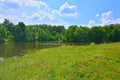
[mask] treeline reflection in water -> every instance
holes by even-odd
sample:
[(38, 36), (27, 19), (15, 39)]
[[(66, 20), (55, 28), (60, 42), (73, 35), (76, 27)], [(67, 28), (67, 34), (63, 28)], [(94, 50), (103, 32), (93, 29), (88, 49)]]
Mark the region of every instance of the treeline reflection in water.
[(53, 42), (43, 42), (45, 43), (38, 42), (32, 43), (34, 42), (28, 42), (18, 43), (12, 42), (14, 43), (10, 42), (12, 43), (0, 43), (0, 57), (6, 58), (16, 56), (22, 56), (28, 52), (29, 51), (33, 51), (41, 49), (53, 47), (57, 47), (61, 45), (61, 43)]

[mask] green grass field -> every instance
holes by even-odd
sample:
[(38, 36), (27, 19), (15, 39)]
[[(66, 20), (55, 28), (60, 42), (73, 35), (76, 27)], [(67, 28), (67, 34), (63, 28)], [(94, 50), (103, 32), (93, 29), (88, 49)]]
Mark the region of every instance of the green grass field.
[(92, 43), (92, 44), (84, 46), (66, 46), (64, 45), (59, 47), (51, 48), (44, 49), (30, 52), (24, 56), (22, 57), (16, 57), (5, 59), (3, 63), (0, 63), (0, 80), (120, 80), (120, 43), (102, 44), (96, 45)]

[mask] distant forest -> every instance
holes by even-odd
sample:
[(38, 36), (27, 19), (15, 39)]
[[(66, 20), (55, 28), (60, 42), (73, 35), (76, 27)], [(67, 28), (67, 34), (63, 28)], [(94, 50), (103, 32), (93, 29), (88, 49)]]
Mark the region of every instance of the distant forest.
[(47, 41), (70, 42), (87, 43), (93, 42), (97, 43), (101, 43), (106, 42), (106, 43), (111, 42), (116, 42), (120, 41), (120, 24), (114, 24), (103, 26), (94, 26), (90, 28), (89, 27), (73, 25), (69, 26), (68, 29), (65, 29), (65, 27), (60, 25), (61, 26), (52, 25), (54, 26), (50, 25), (45, 25), (47, 24), (39, 25), (28, 25), (26, 26), (23, 22), (19, 22), (16, 26), (7, 19), (5, 19), (3, 23), (0, 24), (0, 42), (34, 42), (38, 41), (43, 42)]

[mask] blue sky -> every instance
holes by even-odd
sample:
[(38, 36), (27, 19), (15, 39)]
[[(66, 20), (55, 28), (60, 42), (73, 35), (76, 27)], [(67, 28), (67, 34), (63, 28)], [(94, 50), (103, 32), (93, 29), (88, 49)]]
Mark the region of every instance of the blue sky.
[(120, 0), (0, 0), (0, 23), (4, 21), (4, 17), (5, 18), (9, 19), (12, 23), (16, 24), (21, 21), (23, 21), (26, 25), (33, 24), (44, 24), (59, 25), (63, 25), (66, 27), (68, 27), (70, 25), (76, 25), (81, 26), (79, 25), (91, 27), (95, 25), (102, 25), (100, 26), (106, 25), (120, 23), (120, 8), (119, 3), (120, 5)]

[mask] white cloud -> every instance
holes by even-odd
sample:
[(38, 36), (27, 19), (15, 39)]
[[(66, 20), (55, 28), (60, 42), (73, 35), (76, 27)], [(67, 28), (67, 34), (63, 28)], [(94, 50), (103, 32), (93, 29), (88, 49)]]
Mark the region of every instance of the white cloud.
[(47, 4), (44, 2), (37, 0), (26, 0), (28, 1), (22, 0), (1, 0), (0, 3), (0, 11), (4, 11), (4, 13), (1, 12), (1, 16), (0, 17), (3, 22), (4, 18), (10, 19), (9, 20), (14, 22), (15, 21), (17, 22), (22, 21), (28, 23), (26, 22), (31, 23), (33, 20), (33, 22), (37, 20), (35, 19), (39, 19), (36, 21), (41, 21), (47, 17), (49, 17), (52, 21), (52, 17), (48, 14), (50, 14), (50, 11), (48, 12), (49, 9)]
[(69, 23), (63, 20), (58, 20), (57, 26), (58, 25), (64, 25), (65, 27), (66, 28), (67, 28), (71, 25)]
[(95, 25), (95, 21), (91, 20), (89, 20), (89, 22), (87, 26), (88, 27), (93, 27)]
[(76, 17), (78, 14), (76, 10), (77, 8), (77, 6), (68, 4), (69, 3), (66, 3), (64, 4), (60, 7), (59, 12), (61, 16), (65, 16)]
[(101, 14), (101, 19), (100, 17), (101, 24), (100, 25), (102, 26), (111, 24), (115, 24), (119, 22), (119, 20), (117, 19), (113, 19), (112, 16), (113, 11), (107, 11), (109, 12), (105, 12)]
[[(56, 9), (50, 10), (52, 9), (47, 8), (43, 10), (40, 9), (32, 14), (33, 15), (28, 16), (28, 19), (35, 21), (37, 21), (41, 22), (45, 20), (47, 20), (48, 24), (49, 22), (53, 24), (54, 23), (56, 22), (57, 24), (62, 23), (60, 24), (64, 23), (64, 25), (67, 25), (67, 22), (63, 20), (60, 19), (60, 17), (67, 17), (65, 16), (70, 17), (75, 17), (77, 14), (76, 9), (75, 11), (76, 7), (77, 6), (71, 5), (70, 5), (67, 3), (63, 4), (60, 8), (61, 9), (55, 10)], [(68, 10), (68, 11), (65, 10), (69, 9)], [(74, 11), (69, 11), (72, 10)], [(63, 11), (64, 10), (66, 11)]]
[(6, 19), (5, 18), (13, 20), (18, 19), (18, 16), (12, 15), (4, 15), (0, 14), (0, 18), (2, 19)]
[(120, 24), (120, 18), (114, 19), (112, 13), (113, 15), (113, 11), (110, 10), (110, 11), (105, 12), (101, 14), (96, 14), (96, 17), (101, 17), (99, 19), (100, 23), (99, 24), (92, 20), (90, 20), (87, 26), (90, 27), (94, 25), (92, 24), (97, 25), (104, 26), (105, 25), (116, 24)]
[(45, 12), (47, 11), (39, 11), (34, 14), (31, 14), (33, 15), (29, 17), (29, 19), (42, 21), (42, 20), (49, 14)]
[(99, 17), (100, 14), (96, 14), (96, 17)]
[[(8, 6), (7, 3), (12, 3), (13, 5), (13, 3), (17, 5), (19, 5), (19, 7), (23, 7), (26, 6), (31, 7), (35, 7), (43, 9), (48, 7), (46, 3), (38, 0), (26, 0), (28, 1), (24, 0), (1, 0), (1, 3), (7, 6)], [(10, 8), (10, 5), (9, 6)], [(11, 4), (11, 6), (12, 6), (12, 5)]]
[(101, 17), (108, 18), (110, 18), (113, 12), (111, 11), (106, 12), (102, 13)]
[(12, 11), (19, 8), (19, 5), (15, 3), (12, 2), (2, 1), (0, 3), (0, 10), (7, 11)]
[(35, 21), (36, 21), (43, 22), (41, 21), (49, 22), (58, 20), (56, 16), (59, 16), (59, 14), (57, 10), (51, 10), (47, 9), (45, 10), (39, 10), (33, 13), (32, 15), (28, 16), (28, 19)]
[(120, 18), (118, 18), (117, 20), (117, 24), (118, 22), (120, 25)]
[(12, 20), (12, 21), (20, 19), (18, 16), (12, 15), (6, 15), (0, 14), (0, 22), (1, 24), (4, 20), (5, 19), (7, 18), (8, 20)]
[(50, 21), (53, 21), (57, 19), (57, 16), (59, 16), (59, 12), (56, 10), (50, 10), (49, 13), (47, 11), (48, 15), (47, 16)]
[[(10, 21), (15, 23), (16, 24), (18, 22), (23, 21), (26, 25), (31, 24), (50, 24), (63, 25), (67, 27), (70, 24), (62, 18), (66, 17), (70, 17), (73, 18), (77, 16), (78, 15), (77, 10), (77, 6), (68, 4), (69, 3), (65, 3), (58, 8), (60, 9), (55, 10), (57, 9), (51, 9), (46, 3), (39, 0), (26, 0), (28, 1), (24, 0), (0, 0), (0, 13), (1, 11), (0, 17), (0, 21), (4, 22), (3, 21), (5, 17), (6, 18), (10, 20)], [(1, 12), (2, 11), (4, 12)]]
[(0, 0), (0, 2), (3, 2), (5, 0)]

